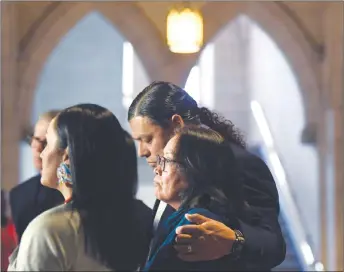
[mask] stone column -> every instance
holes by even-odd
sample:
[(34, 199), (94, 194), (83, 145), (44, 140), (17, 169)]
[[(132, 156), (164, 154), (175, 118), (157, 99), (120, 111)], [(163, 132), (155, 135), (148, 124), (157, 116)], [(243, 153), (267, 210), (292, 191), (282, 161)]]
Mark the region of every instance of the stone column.
[(335, 136), (334, 140), (335, 160), (335, 167), (336, 171), (335, 180), (335, 211), (336, 241), (337, 241), (335, 253), (335, 269), (339, 271), (343, 271), (343, 237), (343, 201), (344, 195), (343, 181), (344, 183), (343, 168), (344, 165), (343, 156), (343, 90), (344, 86), (343, 81), (343, 76), (344, 72), (343, 65), (343, 43), (344, 37), (343, 33), (344, 29), (343, 10), (343, 2), (333, 3), (332, 11), (333, 17), (331, 22), (333, 25), (333, 50), (332, 52), (334, 61), (332, 66), (332, 70), (331, 74), (333, 78), (331, 79), (332, 85), (331, 96), (332, 100), (331, 104), (334, 110)]
[(230, 120), (247, 135), (250, 133), (250, 93), (248, 89), (247, 67), (248, 49), (249, 39), (248, 41), (249, 21), (244, 17), (239, 17), (239, 18), (231, 22), (229, 26), (225, 26), (217, 36), (214, 41), (214, 69), (214, 87), (215, 91), (214, 98), (214, 106), (215, 110)]
[(3, 2), (1, 6), (1, 88), (1, 119), (2, 123), (1, 140), (1, 188), (7, 191), (18, 183), (19, 143), (18, 145), (19, 128), (20, 120), (14, 109), (15, 100), (18, 89), (17, 86), (17, 65), (16, 61), (17, 49), (16, 6), (15, 2)]
[[(343, 86), (343, 3), (339, 2), (328, 3), (328, 7), (325, 11), (324, 24), (325, 55), (326, 55), (323, 65), (323, 98), (327, 103), (327, 112), (330, 112), (330, 118), (326, 121), (334, 123), (330, 128), (324, 126), (324, 131), (328, 131), (332, 128), (332, 136), (331, 140), (332, 150), (327, 150), (331, 147), (328, 140), (327, 144), (323, 141), (319, 142), (320, 150), (326, 150), (326, 154), (331, 154), (326, 159), (331, 161), (326, 163), (322, 167), (323, 184), (323, 188), (321, 196), (322, 204), (322, 259), (325, 264), (326, 270), (339, 271), (343, 271), (343, 187)], [(333, 169), (333, 175), (328, 169)]]

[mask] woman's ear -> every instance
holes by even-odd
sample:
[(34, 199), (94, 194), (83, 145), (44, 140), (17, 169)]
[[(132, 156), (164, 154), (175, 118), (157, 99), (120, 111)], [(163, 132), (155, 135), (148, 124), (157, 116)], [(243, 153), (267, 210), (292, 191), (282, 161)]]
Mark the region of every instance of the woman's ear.
[(67, 147), (64, 151), (63, 153), (62, 162), (68, 165), (70, 165), (69, 156), (69, 148)]
[(180, 115), (176, 114), (174, 114), (171, 118), (173, 128), (176, 129), (178, 129), (184, 127), (185, 124), (182, 117)]

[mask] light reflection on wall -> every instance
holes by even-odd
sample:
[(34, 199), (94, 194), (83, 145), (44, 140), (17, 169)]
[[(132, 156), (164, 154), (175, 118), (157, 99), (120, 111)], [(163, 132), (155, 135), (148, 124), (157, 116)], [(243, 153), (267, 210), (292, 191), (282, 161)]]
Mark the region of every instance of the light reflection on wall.
[(199, 105), (208, 107), (213, 109), (214, 103), (214, 48), (213, 44), (208, 44), (204, 49), (201, 54), (197, 64), (192, 67), (185, 85), (185, 89), (195, 100)]

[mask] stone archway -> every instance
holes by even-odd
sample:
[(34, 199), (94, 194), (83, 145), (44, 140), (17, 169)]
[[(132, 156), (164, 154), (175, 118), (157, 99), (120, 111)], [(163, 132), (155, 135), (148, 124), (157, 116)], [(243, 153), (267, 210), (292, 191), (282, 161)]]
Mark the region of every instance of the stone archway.
[[(133, 2), (104, 3), (66, 2), (58, 4), (51, 13), (38, 27), (32, 37), (24, 47), (19, 57), (19, 61), (21, 69), (21, 78), (19, 87), (18, 108), (22, 116), (26, 119), (21, 122), (22, 125), (28, 122), (30, 114), (32, 99), (37, 80), (43, 66), (48, 56), (64, 34), (89, 12), (93, 10), (98, 10), (114, 23), (120, 32), (132, 43), (151, 79), (169, 79), (178, 84), (185, 83), (190, 70), (198, 59), (199, 54), (187, 55), (174, 55), (170, 53), (161, 36), (156, 28)], [(294, 21), (276, 3), (270, 2), (230, 2), (214, 3), (210, 2), (202, 7), (205, 24), (205, 42), (209, 42), (224, 25), (241, 13), (245, 14), (259, 24), (273, 39), (285, 54), (298, 80), (303, 98), (307, 123), (315, 122), (317, 107), (319, 103), (320, 89), (317, 75), (319, 65), (316, 53), (300, 31)], [(113, 5), (117, 6), (113, 10)]]
[[(284, 54), (296, 77), (300, 88), (304, 107), (307, 126), (311, 126), (316, 123), (320, 100), (320, 64), (319, 60), (321, 57), (313, 48), (306, 39), (294, 21), (282, 10), (280, 6), (273, 2), (224, 2), (218, 3), (210, 2), (202, 7), (202, 13), (204, 17), (205, 25), (205, 46), (223, 27), (240, 14), (246, 15), (260, 26), (274, 40)], [(194, 56), (183, 61), (184, 76), (182, 80), (184, 84), (187, 79), (189, 72), (198, 59), (199, 54), (195, 54)]]
[[(19, 83), (18, 101), (17, 108), (22, 118), (20, 126), (22, 129), (24, 125), (29, 123), (32, 103), (37, 82), (40, 73), (48, 57), (63, 36), (81, 19), (87, 14), (93, 10), (97, 10), (103, 13), (105, 17), (112, 21), (123, 36), (127, 38), (133, 45), (141, 60), (143, 65), (146, 69), (148, 76), (151, 77), (158, 72), (169, 53), (154, 25), (150, 22), (135, 4), (131, 2), (112, 2), (102, 3), (80, 2), (66, 2), (64, 3), (59, 3), (54, 9), (40, 24), (34, 32), (32, 37), (22, 49), (19, 59), (21, 70), (21, 77)], [(110, 9), (108, 5), (112, 5)]]

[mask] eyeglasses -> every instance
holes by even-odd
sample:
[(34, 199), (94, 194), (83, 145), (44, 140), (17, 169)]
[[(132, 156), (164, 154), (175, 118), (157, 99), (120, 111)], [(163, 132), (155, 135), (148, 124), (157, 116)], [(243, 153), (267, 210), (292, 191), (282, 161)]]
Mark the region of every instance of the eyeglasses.
[(176, 163), (180, 164), (180, 163), (174, 160), (163, 157), (164, 156), (157, 155), (157, 165), (159, 165), (161, 167), (162, 171), (166, 171), (165, 170), (166, 163)]
[(31, 134), (29, 136), (28, 134), (25, 138), (25, 142), (26, 142), (30, 145), (31, 145), (33, 141), (37, 141), (42, 147), (43, 148), (45, 148), (47, 144), (47, 141), (46, 140), (42, 140), (35, 136)]

